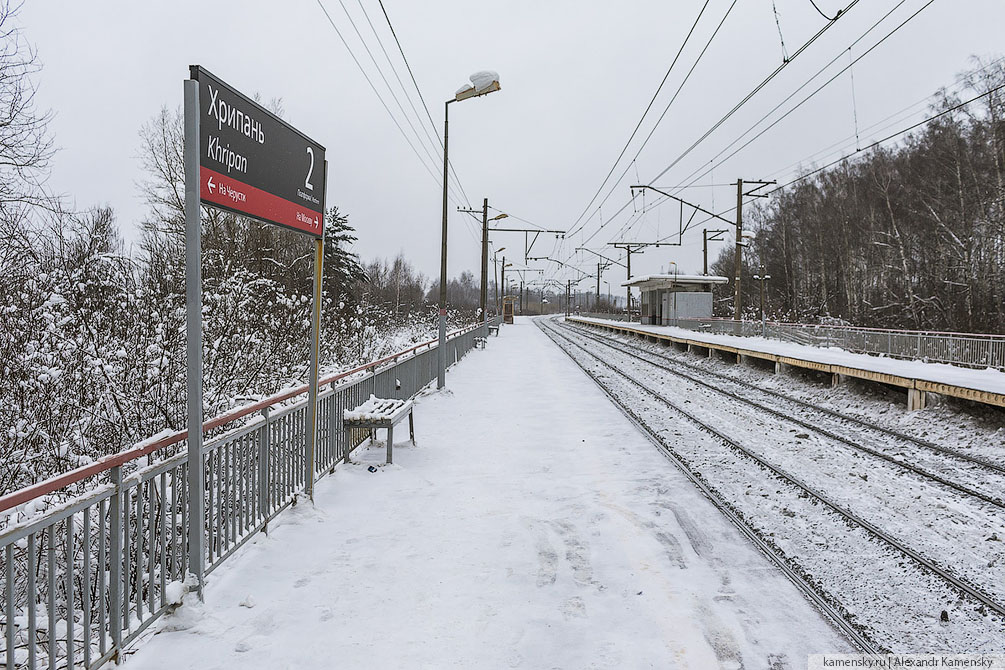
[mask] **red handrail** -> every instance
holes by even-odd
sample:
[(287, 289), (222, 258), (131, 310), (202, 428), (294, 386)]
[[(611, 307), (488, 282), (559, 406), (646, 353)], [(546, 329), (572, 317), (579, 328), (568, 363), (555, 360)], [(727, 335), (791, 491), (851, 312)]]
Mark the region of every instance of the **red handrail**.
[[(0, 513), (41, 496), (89, 478), (138, 458), (183, 441), (187, 438), (187, 429), (148, 442), (144, 441), (133, 447), (101, 458), (92, 463), (75, 469), (0, 497)], [(217, 428), (249, 415), (308, 392), (309, 386), (304, 384), (248, 405), (233, 409), (206, 421), (203, 425), (204, 432)], [(429, 340), (399, 352), (343, 372), (319, 379), (319, 387), (384, 364), (425, 347), (437, 344), (439, 340)], [(448, 338), (463, 334), (479, 328), (481, 323), (446, 334)]]

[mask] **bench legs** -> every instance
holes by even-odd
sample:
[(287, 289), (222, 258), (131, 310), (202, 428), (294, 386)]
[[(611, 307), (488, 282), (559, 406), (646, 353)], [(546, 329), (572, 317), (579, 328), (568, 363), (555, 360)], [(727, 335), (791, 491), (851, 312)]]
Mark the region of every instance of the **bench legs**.
[(392, 464), (392, 456), (393, 434), (393, 425), (387, 428), (386, 460), (386, 464)]
[(410, 439), (414, 447), (415, 444), (414, 431), (414, 426), (413, 415), (411, 411), (409, 413), (409, 429)]

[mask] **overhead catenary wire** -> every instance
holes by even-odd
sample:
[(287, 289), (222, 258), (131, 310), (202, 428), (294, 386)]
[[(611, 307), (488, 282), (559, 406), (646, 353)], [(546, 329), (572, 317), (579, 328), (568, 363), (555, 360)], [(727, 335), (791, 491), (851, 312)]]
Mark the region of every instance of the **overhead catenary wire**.
[[(790, 109), (734, 151), (720, 160), (721, 156), (780, 108), (828, 68), (840, 59), (841, 54), (835, 57), (802, 85), (762, 117), (736, 139), (728, 145), (713, 158), (714, 163), (702, 173), (700, 167), (684, 180), (694, 184), (713, 169), (721, 165), (765, 134), (836, 80), (856, 63), (864, 58), (905, 26), (925, 9), (933, 4), (934, 0), (929, 1), (919, 8), (846, 66), (841, 69)], [(859, 38), (852, 43), (853, 47), (902, 5), (907, 0), (903, 0), (875, 23)]]
[(408, 145), (419, 160), (424, 168), (438, 185), (442, 185), (441, 179), (417, 150), (398, 120), (389, 107), (358, 59), (329, 13), (320, 0), (316, 0), (331, 26), (375, 95)]
[[(419, 144), (423, 149), (434, 165), (438, 163), (434, 144), (434, 151), (430, 152), (429, 148), (423, 140), (419, 132), (415, 127), (410, 116), (405, 109), (376, 59), (345, 4), (344, 0), (337, 0), (357, 37), (360, 41), (369, 58), (392, 98), (405, 121), (417, 139)], [(469, 204), (466, 197), (460, 196), (465, 203), (465, 205)], [(421, 117), (419, 117), (420, 125), (422, 125)], [(363, 8), (361, 2), (359, 7)]]
[[(861, 129), (862, 134), (873, 132), (883, 132), (890, 128), (900, 125), (905, 119), (899, 118), (905, 115), (910, 116), (918, 113), (913, 109), (921, 105), (931, 105), (933, 100), (945, 94), (954, 87), (961, 87), (968, 84), (965, 80), (959, 78), (943, 92), (928, 95), (923, 98), (912, 103), (866, 127)], [(854, 135), (849, 135), (807, 156), (801, 158), (769, 174), (773, 178), (787, 173), (798, 166), (814, 160), (820, 156), (827, 156), (834, 152), (843, 154), (846, 149), (860, 149)], [(996, 59), (976, 72), (982, 72), (1005, 61), (1005, 56)]]
[(819, 8), (814, 0), (809, 0), (811, 4), (821, 16), (825, 19), (829, 21), (834, 21), (842, 15), (842, 10), (838, 10), (838, 13), (832, 18), (828, 16)]
[(819, 167), (769, 191), (768, 194), (774, 193), (817, 174), (854, 156), (865, 151), (875, 148), (888, 141), (969, 105), (1000, 90), (1005, 89), (1005, 84), (1001, 84), (969, 99), (957, 104), (914, 124), (873, 142), (869, 145)]
[[(700, 52), (659, 117), (636, 152), (633, 158), (633, 163), (639, 156), (652, 137), (671, 107), (678, 97), (681, 91), (700, 62), (737, 3), (737, 0), (733, 1)], [(607, 201), (624, 178), (630, 168), (631, 164), (629, 164), (615, 182), (601, 202), (601, 206)], [(580, 224), (582, 214), (570, 231), (570, 235), (575, 234), (583, 229), (592, 219), (592, 215)], [(603, 184), (597, 193), (603, 189)], [(616, 168), (616, 163), (612, 168)]]
[[(742, 100), (729, 113), (718, 122), (696, 142), (685, 152), (685, 154), (691, 150), (696, 146), (715, 130), (719, 126), (741, 106), (748, 100), (759, 90), (769, 81), (782, 69), (786, 64), (784, 64), (778, 68), (755, 88), (755, 89)], [(809, 40), (801, 46), (799, 50), (794, 54), (792, 60), (796, 57), (806, 49), (811, 44), (822, 35), (824, 31), (828, 29), (834, 22), (830, 23), (822, 29)], [(835, 19), (843, 15), (849, 11), (856, 3), (857, 5), (857, 0), (852, 1), (845, 9), (841, 11)], [(626, 227), (633, 226), (638, 222), (637, 219), (633, 221), (636, 217), (629, 217), (629, 219), (623, 227), (622, 225), (622, 231), (624, 231)], [(662, 176), (674, 165), (684, 156), (680, 156), (675, 162), (662, 171), (650, 184), (657, 180), (660, 176)], [(615, 213), (615, 217), (619, 214), (624, 211), (624, 210), (631, 201), (630, 201)], [(710, 169), (705, 171), (704, 174), (709, 174), (710, 172), (716, 165), (721, 164), (721, 162), (713, 165)], [(886, 14), (888, 15), (898, 8), (902, 3), (903, 5), (903, 0), (895, 8)], [(657, 206), (663, 202), (662, 200), (658, 200), (653, 206)], [(595, 233), (588, 239), (592, 239), (596, 235), (596, 231)], [(726, 211), (735, 211), (735, 207), (731, 209)], [(614, 217), (610, 217), (608, 220), (609, 223)], [(872, 29), (870, 27), (870, 31), (875, 27), (875, 23)], [(861, 36), (856, 42), (862, 39)], [(843, 49), (841, 53), (843, 54), (845, 50)], [(619, 235), (623, 234), (619, 230)], [(918, 13), (916, 11), (915, 15)], [(858, 60), (860, 59), (856, 59), (856, 61)], [(742, 139), (742, 135), (741, 137), (740, 139)], [(812, 77), (811, 80), (812, 82)], [(735, 145), (735, 140), (734, 143)]]
[(573, 225), (573, 229), (589, 210), (617, 167), (655, 102), (689, 41), (708, 5), (710, 0), (705, 1), (686, 36), (652, 97), (632, 132), (601, 184)]
[[(409, 62), (386, 9), (381, 0), (377, 0), (379, 5), (385, 18), (386, 22), (408, 72), (411, 80), (418, 96), (422, 107), (426, 114), (435, 136), (439, 143), (441, 153), (444, 148), (443, 139), (439, 132), (430, 112), (429, 107), (425, 100)], [(450, 170), (458, 184), (460, 190), (464, 193), (463, 185), (461, 186), (459, 178), (448, 156), (448, 165)]]
[(835, 25), (838, 19), (852, 9), (861, 0), (852, 0), (845, 9), (841, 11), (798, 49), (787, 62), (784, 62), (756, 86), (713, 125), (699, 138), (650, 181), (649, 185), (662, 177), (688, 155), (710, 135), (730, 118), (752, 98), (804, 52), (824, 34)]

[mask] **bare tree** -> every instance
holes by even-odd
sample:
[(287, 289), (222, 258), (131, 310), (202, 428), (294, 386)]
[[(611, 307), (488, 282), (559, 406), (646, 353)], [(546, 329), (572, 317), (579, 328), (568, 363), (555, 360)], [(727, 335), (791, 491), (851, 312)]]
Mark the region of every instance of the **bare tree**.
[(51, 112), (38, 110), (35, 99), (37, 90), (34, 78), (41, 68), (35, 49), (25, 40), (16, 22), (16, 15), (22, 4), (4, 0), (0, 0), (0, 208), (9, 216), (11, 205), (22, 203), (49, 205), (42, 186), (53, 148), (48, 129)]

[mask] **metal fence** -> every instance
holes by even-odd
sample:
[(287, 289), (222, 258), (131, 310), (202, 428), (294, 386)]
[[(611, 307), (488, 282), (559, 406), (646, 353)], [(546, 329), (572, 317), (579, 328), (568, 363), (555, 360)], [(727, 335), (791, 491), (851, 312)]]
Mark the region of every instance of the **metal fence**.
[[(670, 325), (696, 331), (739, 336), (759, 336), (806, 345), (822, 347), (836, 347), (850, 352), (887, 356), (893, 358), (942, 363), (978, 368), (988, 367), (1005, 370), (1005, 336), (1000, 335), (865, 328), (848, 326), (746, 321), (713, 318), (709, 319), (681, 319), (671, 321)], [(583, 314), (591, 317), (624, 321), (623, 314)]]
[[(27, 518), (0, 531), (0, 552), (3, 556), (3, 657), (8, 670), (46, 668), (96, 668), (112, 658), (178, 601), (185, 588), (188, 560), (189, 496), (184, 433), (177, 433), (106, 458), (97, 463), (0, 498), (0, 515), (22, 510)], [(204, 430), (221, 429), (242, 419), (245, 423), (203, 442), (202, 458), (205, 475), (204, 535), (206, 572), (210, 572), (293, 502), (305, 486), (307, 399), (282, 404), (306, 393), (305, 386), (207, 421)], [(321, 381), (324, 389), (318, 396), (318, 447), (314, 465), (315, 477), (329, 473), (367, 438), (367, 432), (342, 430), (342, 411), (359, 405), (370, 396), (411, 398), (438, 375), (435, 340)], [(447, 364), (456, 362), (474, 347), (475, 339), (488, 334), (484, 324), (453, 333), (447, 342)], [(45, 498), (84, 480), (94, 480), (94, 487), (87, 493), (36, 513)], [(151, 463), (154, 453), (174, 454)]]

